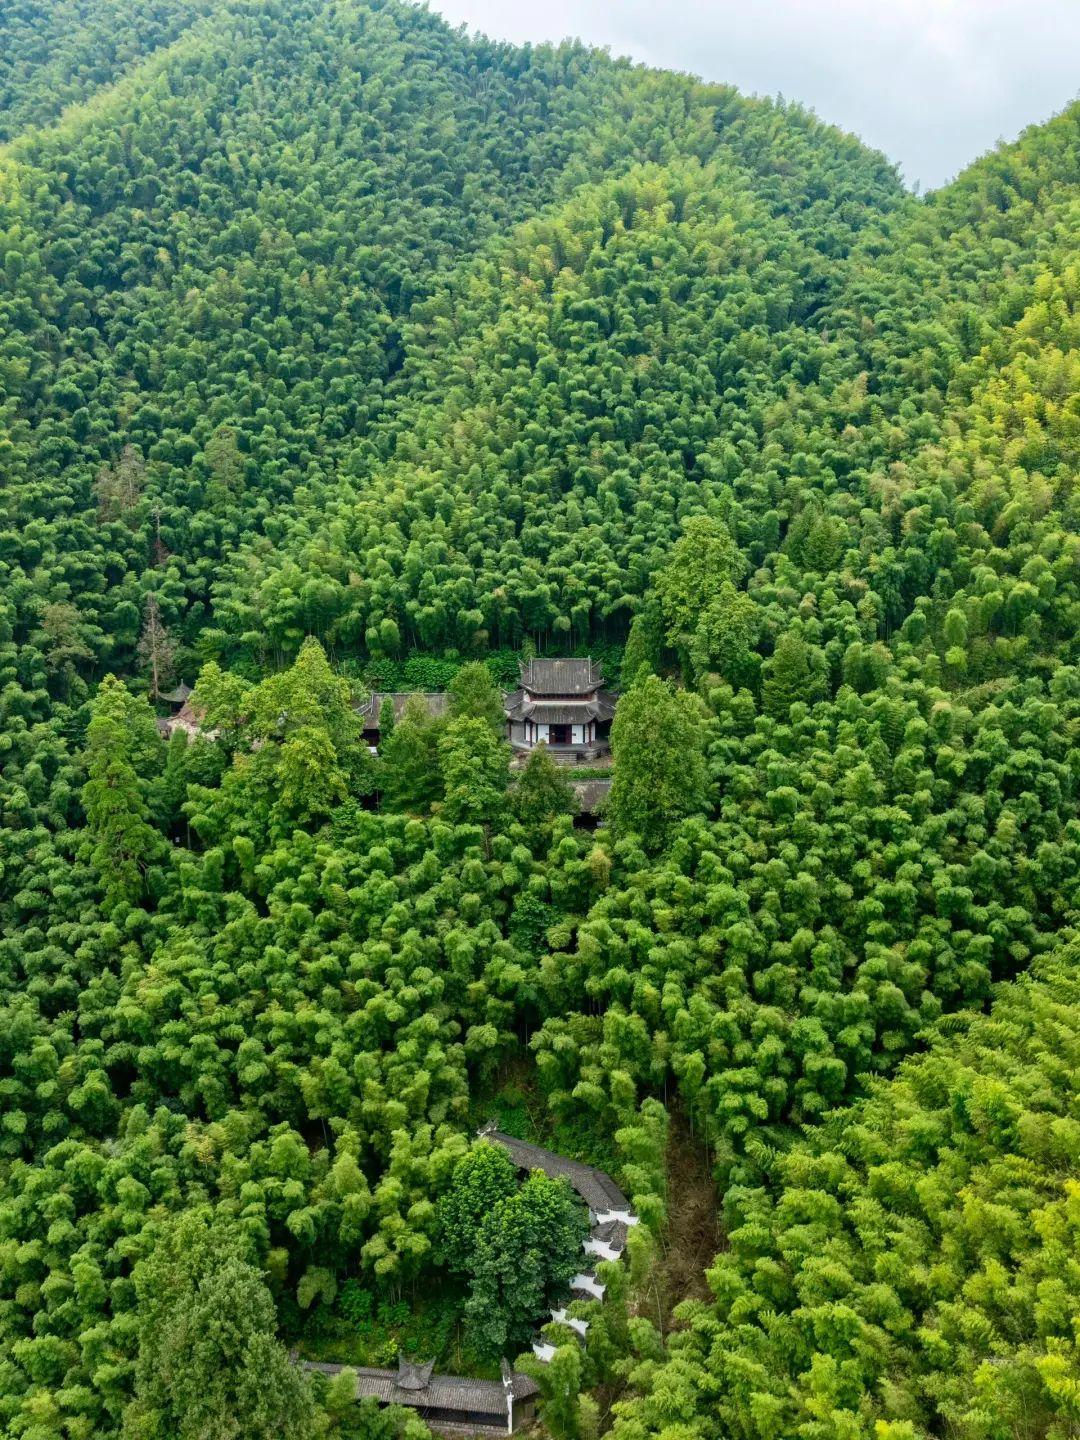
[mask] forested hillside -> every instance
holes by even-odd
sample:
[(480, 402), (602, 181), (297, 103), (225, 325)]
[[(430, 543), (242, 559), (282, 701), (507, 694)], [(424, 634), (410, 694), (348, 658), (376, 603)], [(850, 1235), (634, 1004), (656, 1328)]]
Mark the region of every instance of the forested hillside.
[(716, 1303), (689, 1301), (666, 1361), (646, 1360), (635, 1379), (648, 1398), (623, 1405), (613, 1433), (625, 1440), (650, 1434), (753, 1437), (875, 1434), (888, 1440), (938, 1433), (1000, 1437), (1069, 1435), (1076, 1421), (1077, 1183), (1080, 994), (1074, 944), (1037, 966), (1034, 975), (1005, 989), (989, 1015), (936, 1036), (927, 1053), (904, 1064), (897, 1078), (817, 1128), (809, 1141), (775, 1163), (768, 1187), (731, 1187), (723, 1215), (730, 1244), (707, 1276)]
[(148, 56), (171, 43), (212, 7), (204, 0), (133, 0), (129, 4), (110, 0), (60, 0), (46, 7), (24, 0), (13, 0), (0, 14), (0, 141), (9, 140), (31, 127), (49, 124), (67, 107), (90, 98)]
[[(0, 1432), (26, 1440), (416, 1436), (419, 1421), (304, 1378), (285, 1352), (381, 1365), (403, 1352), (486, 1376), (542, 1322), (581, 1237), (562, 1193), (496, 1173), (474, 1133), (489, 1118), (615, 1173), (643, 1221), (587, 1336), (551, 1326), (556, 1358), (540, 1373), (546, 1429), (559, 1440), (782, 1436), (1065, 1440), (1080, 1424), (1074, 1261), (1077, 1166), (1076, 928), (1080, 775), (1080, 359), (1080, 108), (1067, 111), (920, 201), (884, 159), (799, 108), (614, 60), (575, 44), (520, 49), (468, 36), (400, 0), (21, 1), (0, 14)], [(543, 750), (512, 771), (499, 690), (534, 653), (601, 656), (617, 703), (612, 794), (598, 830), (576, 823), (568, 780)], [(699, 1159), (716, 1196), (721, 1254), (677, 1302), (686, 1198), (673, 1180)], [(384, 707), (376, 756), (359, 717), (370, 691), (446, 690), (446, 707)], [(160, 733), (177, 681), (193, 683), (198, 732)]]

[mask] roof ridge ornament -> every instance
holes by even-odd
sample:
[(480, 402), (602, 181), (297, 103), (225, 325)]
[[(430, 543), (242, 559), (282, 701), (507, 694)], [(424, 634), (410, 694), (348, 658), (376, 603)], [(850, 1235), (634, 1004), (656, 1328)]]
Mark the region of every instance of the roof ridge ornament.
[(434, 1368), (434, 1360), (421, 1362), (410, 1360), (399, 1351), (398, 1358), (398, 1374), (395, 1382), (397, 1387), (403, 1390), (417, 1391), (428, 1388)]

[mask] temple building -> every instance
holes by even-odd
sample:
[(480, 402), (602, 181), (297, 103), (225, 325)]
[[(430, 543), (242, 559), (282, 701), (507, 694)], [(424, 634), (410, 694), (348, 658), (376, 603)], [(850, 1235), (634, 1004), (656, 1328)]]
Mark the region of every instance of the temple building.
[(567, 753), (583, 760), (593, 759), (608, 752), (611, 721), (615, 711), (616, 695), (603, 688), (602, 668), (590, 659), (561, 658), (557, 659), (534, 659), (520, 666), (520, 688), (506, 697), (505, 704), (509, 740), (516, 750), (530, 750), (543, 741), (552, 751)]

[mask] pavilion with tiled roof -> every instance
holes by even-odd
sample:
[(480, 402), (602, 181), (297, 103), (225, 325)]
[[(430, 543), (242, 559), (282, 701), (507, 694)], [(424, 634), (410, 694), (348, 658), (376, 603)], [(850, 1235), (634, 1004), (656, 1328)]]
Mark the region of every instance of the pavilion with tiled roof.
[(518, 750), (530, 750), (542, 742), (555, 752), (567, 752), (588, 759), (607, 752), (611, 720), (614, 716), (616, 696), (604, 688), (602, 668), (590, 658), (570, 658), (532, 659), (520, 665), (520, 687), (505, 697), (504, 706), (510, 743)]

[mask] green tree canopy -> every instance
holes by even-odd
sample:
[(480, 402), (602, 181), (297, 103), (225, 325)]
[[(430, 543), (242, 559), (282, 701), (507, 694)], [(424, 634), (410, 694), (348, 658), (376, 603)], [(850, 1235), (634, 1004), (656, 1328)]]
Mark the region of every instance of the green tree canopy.
[(557, 764), (550, 754), (545, 744), (541, 743), (532, 750), (513, 787), (512, 804), (514, 813), (524, 826), (534, 829), (548, 823), (557, 816), (577, 813), (577, 801), (566, 768)]
[(444, 792), (439, 753), (439, 742), (445, 725), (432, 716), (421, 697), (413, 696), (407, 701), (400, 719), (380, 748), (379, 782), (386, 806), (394, 810), (425, 813)]
[(146, 702), (133, 697), (115, 676), (105, 678), (92, 703), (86, 743), (87, 780), (81, 794), (86, 817), (85, 855), (97, 874), (107, 903), (137, 902), (145, 895), (149, 868), (167, 859), (167, 849), (161, 836), (150, 823), (147, 780), (161, 762), (164, 748)]
[(136, 1267), (138, 1350), (134, 1399), (124, 1417), (124, 1440), (200, 1440), (211, 1435), (246, 1440), (302, 1440), (317, 1433), (315, 1406), (305, 1378), (277, 1340), (274, 1307), (261, 1275), (246, 1257), (246, 1249), (237, 1232), (214, 1224), (206, 1215), (193, 1210), (164, 1227), (151, 1254)]
[(654, 586), (667, 628), (668, 643), (675, 649), (689, 649), (703, 613), (716, 603), (732, 580), (741, 577), (744, 563), (728, 528), (723, 521), (707, 516), (695, 516), (684, 523), (682, 536), (675, 542), (665, 563), (654, 577)]
[(475, 661), (462, 665), (448, 686), (451, 715), (455, 717), (463, 716), (486, 720), (500, 737), (505, 734), (506, 723), (501, 692), (495, 684), (490, 669), (483, 662)]
[(681, 818), (702, 811), (707, 803), (707, 784), (704, 751), (705, 730), (701, 702), (688, 692), (678, 691), (655, 676), (645, 676), (618, 700), (611, 736), (615, 766), (608, 815), (616, 831), (636, 833), (652, 850), (660, 847)]
[(469, 1297), (464, 1315), (472, 1341), (481, 1352), (495, 1357), (524, 1347), (535, 1324), (553, 1305), (564, 1299), (569, 1280), (582, 1263), (581, 1244), (587, 1232), (587, 1217), (582, 1205), (564, 1179), (553, 1180), (535, 1171), (525, 1184), (495, 1203), (481, 1222), (472, 1258)]
[(444, 790), (441, 813), (453, 824), (492, 824), (505, 813), (509, 778), (509, 745), (495, 734), (488, 719), (462, 714), (451, 719), (439, 739), (438, 750)]
[(449, 1189), (439, 1199), (436, 1213), (438, 1246), (444, 1262), (451, 1270), (470, 1275), (474, 1269), (477, 1246), (484, 1220), (500, 1201), (514, 1193), (518, 1187), (517, 1173), (508, 1153), (500, 1146), (482, 1142), (477, 1144), (457, 1163)]

